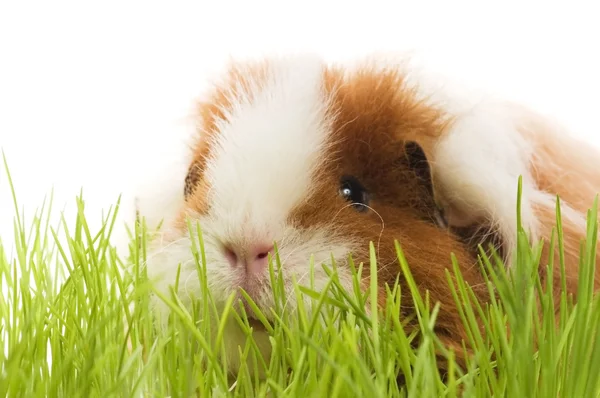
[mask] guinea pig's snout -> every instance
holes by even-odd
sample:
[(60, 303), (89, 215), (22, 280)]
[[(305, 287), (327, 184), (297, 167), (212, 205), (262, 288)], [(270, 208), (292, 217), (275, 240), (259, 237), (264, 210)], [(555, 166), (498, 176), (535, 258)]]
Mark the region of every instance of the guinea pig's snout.
[(243, 267), (247, 273), (254, 274), (261, 273), (268, 267), (269, 253), (273, 252), (274, 248), (273, 244), (268, 244), (261, 242), (255, 242), (245, 245), (224, 244), (224, 254), (227, 260), (232, 267)]

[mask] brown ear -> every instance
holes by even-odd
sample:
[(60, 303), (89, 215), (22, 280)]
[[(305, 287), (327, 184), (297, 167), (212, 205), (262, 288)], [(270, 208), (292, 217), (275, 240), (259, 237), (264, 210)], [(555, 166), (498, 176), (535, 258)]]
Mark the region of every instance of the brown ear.
[(408, 167), (414, 174), (419, 183), (421, 190), (420, 200), (421, 200), (427, 213), (426, 218), (442, 228), (446, 228), (447, 224), (442, 210), (437, 204), (435, 198), (430, 164), (424, 151), (421, 145), (413, 141), (408, 141), (404, 143), (404, 151), (406, 163)]
[(503, 241), (499, 233), (492, 225), (484, 223), (479, 223), (463, 226), (449, 225), (444, 214), (444, 210), (436, 202), (431, 168), (430, 163), (421, 145), (413, 141), (408, 141), (404, 143), (404, 150), (408, 166), (413, 172), (420, 183), (422, 190), (425, 194), (421, 199), (431, 207), (431, 215), (437, 225), (443, 228), (447, 228), (465, 243), (475, 256), (479, 255), (479, 244), (491, 256), (490, 247), (493, 247), (500, 256), (504, 256)]
[(422, 147), (417, 143), (413, 141), (407, 141), (404, 145), (404, 150), (408, 163), (409, 168), (412, 170), (426, 192), (430, 195), (432, 199), (434, 194), (432, 180), (430, 165)]

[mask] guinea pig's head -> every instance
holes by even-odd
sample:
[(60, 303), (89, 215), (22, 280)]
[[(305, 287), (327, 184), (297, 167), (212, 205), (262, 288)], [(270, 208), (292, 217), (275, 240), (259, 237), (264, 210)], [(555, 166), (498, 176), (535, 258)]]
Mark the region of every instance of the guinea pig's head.
[[(474, 251), (445, 227), (435, 204), (428, 154), (448, 122), (446, 116), (420, 99), (400, 69), (375, 67), (368, 63), (352, 69), (327, 65), (317, 58), (299, 56), (252, 63), (235, 63), (199, 105), (199, 123), (188, 173), (185, 178), (184, 203), (176, 220), (169, 225), (148, 265), (148, 276), (158, 277), (164, 287), (174, 282), (180, 264), (179, 294), (184, 298), (196, 296), (200, 290), (187, 226), (199, 222), (205, 251), (207, 284), (215, 301), (222, 304), (231, 293), (243, 288), (267, 316), (274, 304), (267, 261), (276, 243), (289, 307), (294, 309), (293, 276), (299, 284), (309, 284), (311, 257), (313, 262), (315, 288), (323, 287), (329, 278), (319, 264), (335, 262), (341, 283), (351, 291), (352, 283), (349, 262), (369, 264), (369, 243), (373, 241), (377, 256), (381, 303), (385, 298), (384, 283), (393, 284), (400, 272), (394, 240), (400, 243), (416, 282), (442, 304), (443, 311), (438, 320), (442, 332), (452, 334), (460, 321), (453, 311), (444, 269), (451, 265), (452, 252), (467, 272), (466, 278), (477, 279)], [(367, 271), (362, 282), (366, 288), (369, 282)]]

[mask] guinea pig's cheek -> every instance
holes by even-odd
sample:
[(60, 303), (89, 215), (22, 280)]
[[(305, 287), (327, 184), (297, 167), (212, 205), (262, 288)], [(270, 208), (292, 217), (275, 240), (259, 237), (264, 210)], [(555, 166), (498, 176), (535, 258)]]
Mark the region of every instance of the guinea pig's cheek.
[[(348, 264), (348, 256), (358, 247), (357, 242), (353, 242), (333, 231), (324, 229), (307, 231), (301, 234), (297, 244), (284, 247), (280, 254), (284, 276), (292, 294), (290, 297), (294, 297), (292, 289), (292, 274), (299, 284), (321, 291), (328, 284), (330, 277), (321, 265), (325, 264), (328, 268), (332, 267), (332, 258), (335, 263), (339, 278), (344, 288), (352, 289), (352, 279)], [(314, 278), (314, 286), (310, 286), (311, 280), (311, 265)]]
[[(150, 244), (150, 248), (148, 252), (146, 266), (147, 276), (157, 290), (168, 297), (173, 286), (178, 285), (177, 295), (184, 304), (190, 304), (193, 299), (198, 299), (203, 296), (200, 280), (197, 270), (197, 263), (192, 250), (194, 244), (187, 233), (181, 233), (167, 241), (159, 238)], [(205, 242), (206, 274), (208, 286), (216, 300), (220, 300), (222, 295), (227, 293), (226, 287), (231, 285), (233, 279), (219, 263), (213, 246), (209, 240)]]
[[(191, 241), (184, 237), (169, 242), (153, 241), (147, 255), (146, 270), (148, 278), (157, 290), (168, 297), (170, 293), (171, 286), (175, 285), (177, 281), (178, 266), (180, 267), (179, 282), (179, 290), (178, 294), (181, 298), (183, 302), (189, 301), (190, 297), (199, 291), (199, 285), (188, 282), (198, 279), (194, 269), (195, 261), (191, 253)], [(166, 306), (161, 301), (159, 307)]]

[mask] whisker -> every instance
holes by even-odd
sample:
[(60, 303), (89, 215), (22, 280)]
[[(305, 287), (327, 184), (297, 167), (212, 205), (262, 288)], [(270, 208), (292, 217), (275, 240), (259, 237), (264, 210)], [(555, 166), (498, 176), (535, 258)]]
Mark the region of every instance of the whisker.
[(385, 227), (385, 223), (383, 218), (375, 209), (368, 205), (360, 203), (349, 203), (341, 208), (337, 212), (332, 219), (332, 221), (336, 221), (335, 220), (340, 213), (345, 209), (351, 206), (354, 206), (359, 205), (367, 208), (374, 212), (379, 218), (381, 221), (381, 229), (378, 237), (377, 246), (377, 255), (379, 258), (380, 252), (380, 246), (381, 240)]

